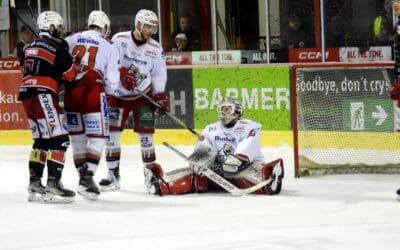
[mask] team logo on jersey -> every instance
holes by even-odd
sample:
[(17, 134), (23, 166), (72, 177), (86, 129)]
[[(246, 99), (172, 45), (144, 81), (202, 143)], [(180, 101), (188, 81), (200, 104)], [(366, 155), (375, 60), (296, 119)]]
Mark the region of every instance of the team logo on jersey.
[(209, 127), (208, 131), (211, 132), (217, 130), (216, 126), (213, 126)]
[(223, 149), (223, 151), (225, 155), (229, 155), (234, 153), (234, 149), (232, 145), (228, 144), (224, 144)]
[(254, 129), (252, 129), (249, 133), (248, 137), (255, 137), (257, 133), (258, 132)]
[(117, 108), (109, 108), (108, 110), (109, 114), (109, 118), (112, 120), (118, 120), (120, 115), (120, 110)]

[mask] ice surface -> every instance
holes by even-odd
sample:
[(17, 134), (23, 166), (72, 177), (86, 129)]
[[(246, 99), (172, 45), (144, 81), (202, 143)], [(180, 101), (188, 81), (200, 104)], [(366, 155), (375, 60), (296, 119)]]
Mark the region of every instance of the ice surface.
[[(145, 190), (139, 148), (135, 146), (124, 146), (121, 165), (122, 191), (101, 194), (99, 201), (93, 202), (78, 196), (76, 202), (71, 204), (46, 204), (30, 203), (26, 201), (28, 177), (27, 159), (30, 150), (29, 146), (1, 146), (0, 151), (0, 249), (5, 250), (36, 249), (45, 250), (158, 249), (219, 249), (270, 249), (274, 250), (289, 249), (386, 249), (400, 249), (400, 202), (396, 200), (395, 190), (400, 187), (400, 175), (343, 175), (311, 177), (297, 179), (293, 177), (293, 155), (290, 147), (270, 148), (262, 148), (267, 160), (284, 157), (286, 174), (282, 193), (278, 196), (251, 195), (243, 197), (233, 197), (228, 194), (191, 194), (187, 195), (158, 197), (148, 195)], [(159, 161), (165, 169), (169, 170), (184, 166), (184, 161), (164, 146), (156, 146)], [(72, 163), (71, 149), (68, 151), (63, 180), (66, 187), (76, 189), (78, 178)], [(96, 175), (97, 181), (106, 175), (106, 168), (103, 159)], [(184, 153), (189, 154), (193, 148), (188, 146), (178, 146)]]

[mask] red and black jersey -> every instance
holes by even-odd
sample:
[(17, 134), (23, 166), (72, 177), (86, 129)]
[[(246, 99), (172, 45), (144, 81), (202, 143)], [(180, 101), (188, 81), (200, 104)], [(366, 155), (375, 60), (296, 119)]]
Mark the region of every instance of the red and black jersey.
[(24, 48), (24, 54), (21, 59), (21, 63), (24, 73), (24, 80), (19, 91), (19, 99), (23, 99), (27, 97), (33, 96), (39, 93), (49, 93), (59, 94), (60, 86), (64, 81), (70, 81), (74, 80), (76, 73), (76, 69), (73, 63), (73, 59), (68, 50), (68, 46), (65, 40), (52, 37), (47, 33), (40, 33), (40, 36)]

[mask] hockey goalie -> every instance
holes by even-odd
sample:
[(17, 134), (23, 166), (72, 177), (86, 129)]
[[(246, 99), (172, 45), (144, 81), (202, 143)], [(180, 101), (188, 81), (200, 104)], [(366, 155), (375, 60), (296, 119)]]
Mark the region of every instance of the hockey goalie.
[(242, 105), (232, 98), (225, 98), (219, 103), (217, 111), (220, 121), (211, 124), (206, 127), (201, 134), (193, 152), (187, 159), (189, 163), (189, 167), (181, 168), (165, 173), (159, 164), (154, 164), (147, 168), (145, 172), (145, 182), (149, 193), (158, 195), (179, 194), (213, 191), (221, 191), (221, 188), (203, 174), (206, 169), (211, 170), (237, 187), (243, 189), (251, 187), (265, 180), (267, 184), (252, 193), (274, 195), (280, 193), (282, 186), (282, 180), (284, 176), (283, 160), (279, 159), (266, 163), (260, 148), (260, 139), (261, 125), (251, 120), (242, 118), (243, 112)]

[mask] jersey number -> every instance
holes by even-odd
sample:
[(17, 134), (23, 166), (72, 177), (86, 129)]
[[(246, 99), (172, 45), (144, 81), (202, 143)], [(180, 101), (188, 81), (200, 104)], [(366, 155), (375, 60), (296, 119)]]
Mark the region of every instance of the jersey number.
[(87, 66), (90, 68), (94, 68), (95, 64), (96, 54), (97, 56), (98, 47), (89, 47), (87, 50), (86, 46), (82, 45), (76, 45), (73, 50), (72, 53), (73, 56), (75, 56), (75, 63), (80, 64), (83, 57), (86, 53), (89, 53), (88, 61)]

